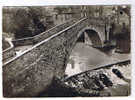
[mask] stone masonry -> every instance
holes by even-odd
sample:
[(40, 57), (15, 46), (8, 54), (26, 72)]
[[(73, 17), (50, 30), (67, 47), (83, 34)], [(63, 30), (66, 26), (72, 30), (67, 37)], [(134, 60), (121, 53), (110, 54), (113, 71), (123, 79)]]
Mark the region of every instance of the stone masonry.
[(100, 38), (101, 38), (102, 42), (102, 44), (105, 39), (105, 21), (97, 18), (83, 18), (74, 24), (63, 30), (57, 33), (56, 33), (48, 38), (38, 43), (28, 50), (27, 49), (24, 53), (19, 56), (14, 58), (8, 62), (6, 62), (3, 66), (3, 92), (5, 97), (11, 97), (24, 96), (22, 97), (29, 96), (36, 96), (41, 92), (46, 90), (51, 83), (53, 79), (56, 76), (61, 77), (65, 74), (64, 73), (69, 56), (77, 40), (81, 34), (82, 34), (86, 27), (94, 30), (98, 33)]

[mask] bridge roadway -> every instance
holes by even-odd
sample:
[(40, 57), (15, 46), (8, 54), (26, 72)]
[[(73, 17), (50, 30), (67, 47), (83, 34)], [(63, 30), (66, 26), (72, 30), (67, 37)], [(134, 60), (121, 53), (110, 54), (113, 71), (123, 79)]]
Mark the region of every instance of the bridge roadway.
[(105, 38), (106, 27), (104, 26), (106, 25), (105, 20), (104, 20), (100, 18), (83, 18), (75, 23), (64, 29), (62, 27), (62, 31), (58, 32), (57, 31), (50, 33), (49, 31), (47, 35), (49, 37), (45, 39), (42, 35), (38, 37), (33, 39), (32, 44), (36, 39), (36, 44), (27, 50), (26, 50), (20, 54), (21, 55), (15, 57), (3, 64), (3, 84), (4, 90), (3, 88), (3, 93), (5, 97), (14, 97), (21, 96), (25, 97), (35, 96), (39, 94), (40, 92), (45, 91), (52, 82), (53, 78), (57, 76), (62, 77), (63, 77), (69, 57), (71, 53), (73, 47), (75, 46), (76, 42), (80, 36), (85, 30), (86, 29), (95, 30), (98, 34), (101, 40), (101, 46), (103, 45)]

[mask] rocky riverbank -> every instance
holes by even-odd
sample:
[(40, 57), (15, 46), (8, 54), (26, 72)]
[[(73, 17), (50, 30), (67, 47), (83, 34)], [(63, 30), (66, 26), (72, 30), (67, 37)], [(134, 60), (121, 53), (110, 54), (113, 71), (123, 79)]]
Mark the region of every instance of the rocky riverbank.
[[(100, 96), (129, 96), (130, 94), (131, 89), (130, 88), (131, 84), (130, 79), (131, 81), (131, 75), (130, 71), (131, 69), (131, 65), (129, 62), (125, 62), (127, 63), (118, 64), (111, 66), (99, 69), (92, 70), (75, 75), (66, 79), (66, 78), (63, 79), (55, 78), (53, 83), (52, 84), (48, 89), (49, 90), (43, 93), (42, 92), (42, 96), (53, 97), (66, 97), (64, 96), (70, 97), (83, 96), (87, 97)], [(41, 97), (41, 94), (40, 95)]]

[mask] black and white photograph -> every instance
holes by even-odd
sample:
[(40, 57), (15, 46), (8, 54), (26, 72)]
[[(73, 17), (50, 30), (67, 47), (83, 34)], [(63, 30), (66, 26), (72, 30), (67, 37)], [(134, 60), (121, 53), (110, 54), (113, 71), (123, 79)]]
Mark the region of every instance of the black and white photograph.
[(3, 97), (9, 98), (24, 97), (91, 97), (127, 97), (131, 95), (131, 83), (132, 79), (131, 74), (132, 71), (131, 64), (131, 5), (122, 4), (120, 5), (56, 5), (34, 6), (3, 6), (2, 9), (2, 87)]

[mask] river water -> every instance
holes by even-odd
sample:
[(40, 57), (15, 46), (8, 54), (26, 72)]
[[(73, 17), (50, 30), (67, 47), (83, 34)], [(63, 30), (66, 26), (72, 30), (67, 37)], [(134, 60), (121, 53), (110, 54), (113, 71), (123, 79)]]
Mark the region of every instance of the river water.
[(65, 72), (66, 75), (71, 76), (75, 74), (77, 74), (81, 72), (83, 72), (87, 70), (89, 70), (105, 65), (110, 64), (117, 61), (122, 60), (124, 60), (131, 57), (130, 56), (129, 54), (120, 54), (114, 53), (114, 49), (110, 50), (109, 52), (107, 51), (108, 52), (103, 52), (100, 50), (92, 47), (82, 42), (77, 42), (71, 53), (68, 64), (67, 65)]

